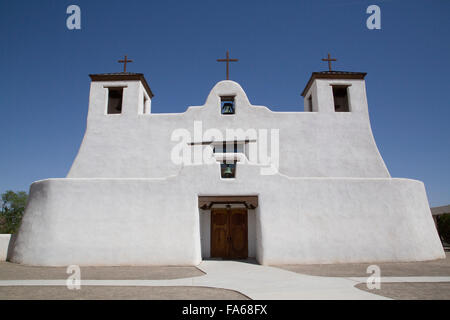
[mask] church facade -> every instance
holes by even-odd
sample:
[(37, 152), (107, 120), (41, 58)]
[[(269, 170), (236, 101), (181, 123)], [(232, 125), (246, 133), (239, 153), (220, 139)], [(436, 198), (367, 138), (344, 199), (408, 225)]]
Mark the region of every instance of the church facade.
[(236, 259), (255, 258), (262, 264), (291, 264), (433, 260), (445, 257), (430, 211), (424, 185), (421, 181), (391, 177), (379, 152), (371, 131), (365, 85), (365, 73), (329, 71), (313, 73), (302, 94), (305, 104), (305, 112), (274, 112), (264, 106), (252, 105), (239, 83), (227, 80), (216, 83), (202, 106), (191, 106), (183, 113), (158, 114), (151, 112), (152, 91), (143, 75), (128, 72), (92, 75), (86, 131), (79, 151), (67, 177), (37, 181), (31, 185), (29, 199), (18, 235), (12, 242), (9, 259), (14, 262), (35, 265), (195, 265), (208, 258)]

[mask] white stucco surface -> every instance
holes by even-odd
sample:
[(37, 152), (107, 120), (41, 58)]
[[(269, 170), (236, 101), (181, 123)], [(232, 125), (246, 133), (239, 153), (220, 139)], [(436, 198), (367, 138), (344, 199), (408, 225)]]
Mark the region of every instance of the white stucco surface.
[[(200, 212), (197, 206), (197, 196), (209, 194), (219, 170), (213, 165), (206, 168), (198, 166), (186, 168), (177, 177), (160, 180), (144, 179), (53, 179), (36, 182), (32, 185), (28, 207), (14, 249), (12, 262), (43, 265), (197, 265), (202, 259), (200, 235)], [(257, 260), (262, 264), (322, 263), (431, 260), (445, 257), (431, 218), (423, 185), (418, 181), (404, 179), (318, 178), (290, 178), (279, 176), (259, 176), (255, 167), (249, 169), (234, 181), (229, 181), (215, 188), (215, 194), (259, 194), (260, 204), (256, 212), (257, 228), (255, 234)], [(190, 179), (199, 175), (201, 171), (205, 179), (194, 182)], [(265, 190), (257, 189), (263, 180), (266, 185)], [(247, 183), (251, 176), (255, 177), (251, 184)], [(277, 192), (281, 187), (285, 192)]]
[[(332, 103), (331, 80), (316, 80), (310, 88), (318, 112), (276, 113), (264, 107), (251, 105), (241, 87), (233, 81), (221, 81), (213, 88), (204, 106), (190, 107), (184, 114), (139, 114), (139, 108), (143, 107), (142, 85), (137, 80), (114, 84), (125, 85), (123, 114), (106, 115), (106, 87), (111, 83), (92, 82), (87, 127), (81, 147), (67, 178), (42, 180), (32, 184), (28, 204), (11, 256), (13, 262), (36, 265), (197, 265), (210, 254), (210, 218), (207, 210), (198, 209), (198, 196), (224, 196), (257, 195), (259, 204), (255, 210), (249, 210), (249, 256), (254, 255), (260, 264), (284, 264), (431, 260), (445, 257), (431, 215), (423, 183), (415, 180), (391, 178), (377, 148), (371, 131), (363, 80), (348, 80), (351, 112), (334, 112)], [(260, 174), (269, 163), (260, 160), (251, 163), (244, 158), (237, 165), (236, 178), (221, 179), (219, 163), (175, 164), (170, 153), (179, 141), (171, 141), (172, 133), (179, 128), (192, 132), (192, 139), (184, 142), (203, 143), (206, 137), (195, 135), (195, 121), (201, 121), (202, 133), (211, 128), (224, 132), (229, 128), (279, 130), (279, 170), (269, 174)], [(231, 116), (220, 115), (220, 96), (235, 96), (236, 114)], [(254, 139), (243, 132), (236, 140)], [(253, 141), (261, 143), (261, 135)]]
[[(344, 83), (352, 83), (350, 96), (353, 109), (350, 113), (336, 113), (329, 109), (329, 101), (332, 97), (331, 86), (325, 87), (321, 95), (324, 105), (319, 105), (319, 112), (273, 112), (266, 107), (251, 105), (244, 91), (235, 81), (221, 81), (212, 90), (203, 106), (189, 107), (185, 113), (175, 114), (139, 114), (140, 88), (137, 82), (119, 82), (114, 85), (128, 85), (124, 90), (123, 114), (105, 115), (108, 82), (92, 82), (87, 126), (82, 145), (69, 173), (70, 178), (90, 177), (127, 178), (146, 178), (165, 177), (176, 174), (180, 170), (180, 166), (173, 163), (170, 157), (172, 149), (178, 141), (171, 141), (171, 134), (175, 129), (184, 128), (194, 134), (194, 121), (202, 121), (202, 130), (217, 129), (225, 135), (226, 129), (280, 129), (280, 173), (293, 177), (389, 177), (389, 173), (379, 153), (372, 135), (368, 115), (364, 81), (359, 80), (349, 80)], [(235, 96), (236, 112), (235, 116), (225, 116), (220, 113), (220, 96)]]
[(8, 249), (9, 244), (11, 236), (10, 234), (0, 234), (0, 261), (5, 261), (7, 257)]

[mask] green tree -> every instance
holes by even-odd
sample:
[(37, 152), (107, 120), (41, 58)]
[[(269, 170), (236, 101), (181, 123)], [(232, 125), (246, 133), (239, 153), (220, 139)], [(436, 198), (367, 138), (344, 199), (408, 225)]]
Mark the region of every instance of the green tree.
[(0, 233), (16, 233), (19, 227), (25, 208), (28, 196), (26, 192), (22, 191), (16, 192), (9, 190), (1, 194), (0, 223)]

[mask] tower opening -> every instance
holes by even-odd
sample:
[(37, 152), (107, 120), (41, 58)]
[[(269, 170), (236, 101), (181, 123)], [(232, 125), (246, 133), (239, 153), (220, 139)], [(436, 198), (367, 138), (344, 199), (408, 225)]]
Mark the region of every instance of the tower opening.
[(221, 163), (221, 178), (230, 179), (235, 178), (236, 174), (236, 166), (237, 161), (232, 161), (234, 162), (228, 161), (224, 161), (226, 162)]
[(108, 88), (108, 103), (107, 114), (120, 114), (122, 111), (123, 90), (123, 88), (121, 87), (117, 87), (119, 88)]
[(347, 91), (348, 86), (344, 86), (340, 85), (337, 86), (333, 85), (332, 88), (333, 92), (334, 106), (336, 112), (349, 112), (348, 93), (348, 89)]
[(313, 108), (312, 95), (308, 95), (310, 96), (307, 99), (307, 111), (312, 112), (313, 112)]
[(230, 115), (235, 114), (235, 107), (234, 96), (222, 96), (221, 99), (221, 114), (224, 115)]

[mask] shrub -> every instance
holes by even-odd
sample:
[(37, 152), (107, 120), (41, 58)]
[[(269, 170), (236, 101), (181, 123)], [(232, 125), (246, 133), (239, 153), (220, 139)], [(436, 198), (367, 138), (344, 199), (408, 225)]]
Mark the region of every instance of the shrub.
[(20, 225), (23, 214), (26, 204), (28, 196), (26, 192), (22, 191), (16, 192), (9, 190), (1, 195), (0, 222), (0, 233), (16, 233)]

